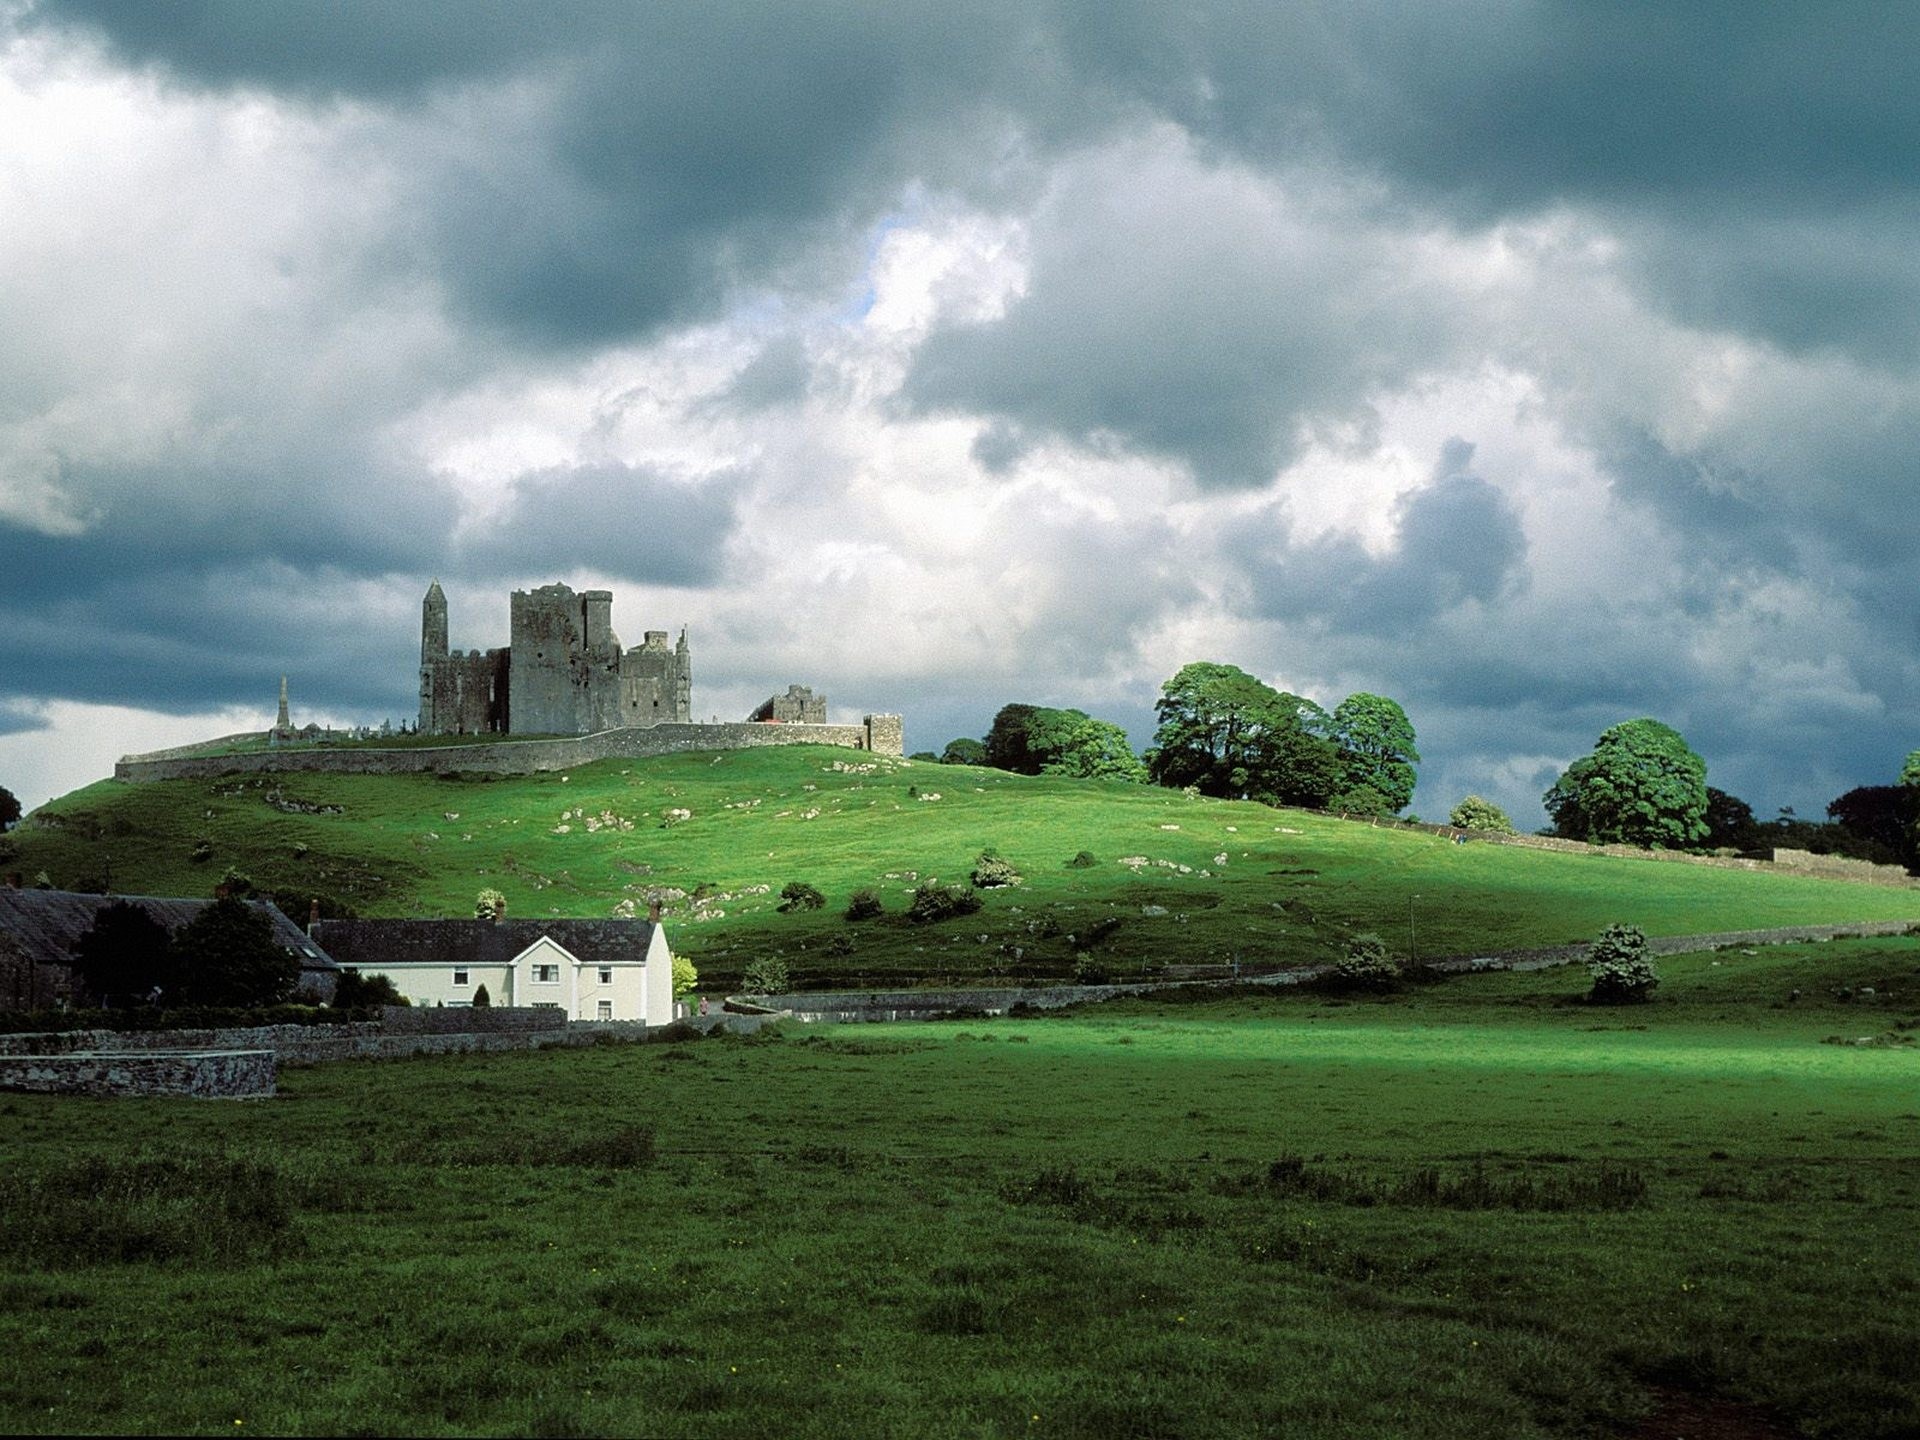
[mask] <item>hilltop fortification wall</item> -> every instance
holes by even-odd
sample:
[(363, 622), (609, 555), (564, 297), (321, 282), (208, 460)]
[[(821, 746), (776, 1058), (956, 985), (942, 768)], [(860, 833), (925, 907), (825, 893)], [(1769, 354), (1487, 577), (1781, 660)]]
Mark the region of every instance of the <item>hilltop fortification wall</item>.
[(114, 779), (134, 783), (246, 773), (314, 772), (340, 774), (390, 774), (471, 771), (513, 775), (543, 773), (612, 758), (637, 758), (694, 751), (740, 749), (774, 745), (816, 744), (853, 748), (896, 757), (903, 753), (901, 720), (899, 716), (875, 715), (856, 725), (792, 725), (757, 723), (667, 723), (641, 728), (621, 728), (585, 736), (430, 747), (281, 750), (222, 755), (161, 752), (123, 757), (115, 766)]

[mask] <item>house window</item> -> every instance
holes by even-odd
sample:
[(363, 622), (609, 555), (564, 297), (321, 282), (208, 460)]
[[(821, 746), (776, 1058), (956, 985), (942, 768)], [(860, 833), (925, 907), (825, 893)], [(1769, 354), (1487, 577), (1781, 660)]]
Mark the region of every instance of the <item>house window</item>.
[(613, 1016), (613, 1003), (609, 1000), (600, 1000), (597, 1006), (597, 1018), (601, 1020), (611, 1020)]
[(598, 980), (601, 985), (611, 985), (613, 981), (613, 967), (603, 966), (598, 968)]
[(533, 979), (535, 983), (559, 983), (559, 966), (554, 964), (536, 964), (533, 968)]
[(464, 986), (470, 983), (469, 970), (465, 968), (457, 968), (453, 970), (452, 983), (456, 986)]

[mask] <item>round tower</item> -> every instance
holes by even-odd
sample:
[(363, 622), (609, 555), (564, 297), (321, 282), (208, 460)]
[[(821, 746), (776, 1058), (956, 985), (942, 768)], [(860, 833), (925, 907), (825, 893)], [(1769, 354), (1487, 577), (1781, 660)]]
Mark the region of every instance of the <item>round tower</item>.
[(437, 578), (432, 581), (423, 601), (423, 613), (421, 658), (423, 666), (436, 659), (445, 659), (449, 653), (449, 634), (447, 600)]

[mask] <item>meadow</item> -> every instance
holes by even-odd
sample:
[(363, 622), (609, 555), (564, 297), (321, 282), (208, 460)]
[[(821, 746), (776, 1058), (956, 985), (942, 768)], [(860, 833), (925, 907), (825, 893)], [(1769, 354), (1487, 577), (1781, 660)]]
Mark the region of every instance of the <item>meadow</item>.
[(1077, 1013), (925, 1025), (776, 1030), (767, 1038), (283, 1070), (280, 1098), (258, 1103), (0, 1098), (0, 1325), (11, 1361), (0, 1381), (0, 1427), (10, 1432), (1065, 1436), (1911, 1435), (1920, 1430), (1920, 1174), (1920, 941), (1900, 938), (1665, 959), (1655, 1003), (1613, 1010), (1582, 1005), (1579, 969), (1453, 978), (1370, 999), (1249, 991), (1118, 1003)]
[[(1920, 916), (1914, 891), (1806, 877), (1474, 844), (1255, 804), (1204, 800), (1166, 789), (893, 760), (835, 748), (795, 747), (604, 762), (548, 776), (245, 776), (133, 786), (104, 781), (47, 804), (8, 839), (19, 852), (6, 868), (46, 873), (56, 886), (151, 894), (206, 894), (231, 865), (303, 919), (309, 896), (331, 913), (464, 916), (482, 886), (502, 891), (514, 916), (644, 914), (649, 897), (665, 896), (673, 945), (699, 965), (706, 988), (732, 988), (751, 958), (777, 953), (805, 987), (1058, 980), (1090, 952), (1112, 979), (1138, 979), (1170, 964), (1275, 967), (1335, 960), (1354, 933), (1377, 932), (1399, 953), (1458, 955), (1587, 940), (1615, 920), (1661, 935)], [(910, 926), (903, 915), (912, 889), (925, 881), (964, 882), (983, 852), (1000, 855), (1022, 875), (1020, 886), (984, 892), (985, 909), (953, 925)], [(827, 903), (815, 913), (778, 913), (779, 892), (791, 880), (817, 886)], [(843, 918), (849, 895), (871, 887), (888, 913), (858, 925)]]

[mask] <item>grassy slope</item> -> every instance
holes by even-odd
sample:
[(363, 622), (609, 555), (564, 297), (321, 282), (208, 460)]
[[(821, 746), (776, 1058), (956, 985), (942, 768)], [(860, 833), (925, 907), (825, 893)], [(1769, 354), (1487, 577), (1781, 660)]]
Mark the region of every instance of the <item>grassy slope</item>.
[[(1070, 1017), (789, 1034), (773, 1041), (319, 1067), (289, 1072), (270, 1105), (0, 1099), (0, 1338), (33, 1360), (0, 1378), (3, 1429), (592, 1434), (1522, 1436), (1620, 1433), (1663, 1387), (1764, 1404), (1806, 1435), (1896, 1436), (1920, 1429), (1920, 1263), (1916, 1051), (1819, 1044), (1920, 1020), (1920, 941), (1858, 942), (1666, 961), (1657, 1004), (1612, 1012), (1566, 1003), (1567, 975), (1465, 977), (1391, 999), (1346, 1005), (1289, 993), (1186, 1006), (1132, 1002)], [(33, 1240), (31, 1186), (80, 1156), (173, 1155), (186, 1176), (183, 1216), (149, 1215), (163, 1260), (120, 1262)], [(1444, 1181), (1530, 1182), (1565, 1204), (1422, 1205), (1402, 1187), (1428, 1169)], [(266, 1166), (292, 1218), (230, 1203), (219, 1157)], [(638, 1118), (660, 1127), (652, 1165), (601, 1166), (580, 1142), (613, 1139)], [(1642, 1204), (1610, 1209), (1585, 1190), (1609, 1174), (1646, 1183)], [(1301, 1183), (1268, 1178), (1279, 1156), (1299, 1157)], [(1838, 984), (1874, 986), (1871, 1004), (1831, 999)], [(127, 1222), (106, 1201), (100, 1229)]]
[[(1467, 953), (1588, 938), (1614, 919), (1660, 934), (1920, 915), (1920, 894), (1811, 878), (1467, 845), (1248, 804), (1196, 800), (1160, 788), (1011, 776), (991, 770), (867, 760), (846, 750), (795, 748), (600, 763), (563, 775), (491, 780), (299, 776), (92, 786), (44, 806), (17, 834), (19, 869), (48, 871), (58, 884), (106, 878), (122, 893), (204, 893), (230, 863), (267, 891), (325, 895), (366, 915), (465, 915), (480, 886), (502, 889), (516, 914), (602, 915), (661, 886), (712, 894), (697, 923), (676, 924), (675, 941), (714, 983), (730, 983), (753, 955), (780, 950), (804, 984), (1062, 976), (1075, 958), (1066, 938), (1111, 915), (1124, 921), (1102, 950), (1121, 979), (1152, 963), (1302, 963), (1334, 957), (1352, 932), (1373, 929), (1404, 951), (1411, 910), (1421, 954)], [(906, 927), (898, 915), (917, 879), (964, 880), (979, 852), (992, 846), (1027, 877), (1022, 888), (990, 894), (985, 914), (931, 930)], [(813, 915), (776, 915), (778, 889), (792, 879), (824, 890), (829, 908)], [(880, 890), (892, 915), (857, 927), (840, 918), (848, 893), (863, 885)], [(188, 858), (198, 837), (213, 842), (210, 861)], [(1065, 865), (1083, 849), (1100, 861), (1088, 870)], [(268, 798), (318, 811), (288, 814)], [(1152, 862), (1137, 870), (1116, 863), (1127, 856)], [(667, 827), (670, 809), (693, 817)]]

